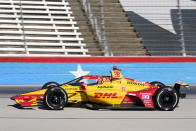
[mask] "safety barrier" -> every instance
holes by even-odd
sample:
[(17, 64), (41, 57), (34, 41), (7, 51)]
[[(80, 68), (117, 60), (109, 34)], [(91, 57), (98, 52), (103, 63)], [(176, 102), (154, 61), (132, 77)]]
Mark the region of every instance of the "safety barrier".
[(49, 81), (55, 81), (59, 83), (64, 83), (82, 75), (110, 75), (110, 71), (114, 65), (121, 69), (121, 71), (124, 77), (136, 79), (142, 81), (159, 81), (163, 82), (167, 84), (172, 84), (176, 81), (181, 81), (190, 84), (196, 84), (196, 57), (0, 57), (0, 74), (1, 76), (0, 81), (0, 85), (41, 85)]

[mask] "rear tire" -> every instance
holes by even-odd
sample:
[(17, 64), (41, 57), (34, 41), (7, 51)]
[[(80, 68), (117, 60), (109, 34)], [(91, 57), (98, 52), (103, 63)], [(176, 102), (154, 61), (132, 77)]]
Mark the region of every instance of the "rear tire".
[(53, 87), (59, 86), (59, 84), (55, 82), (49, 82), (45, 84), (44, 84), (41, 89), (47, 89)]
[(59, 87), (52, 87), (50, 88), (46, 91), (46, 92), (44, 96), (44, 102), (47, 108), (53, 110), (62, 110), (67, 102), (68, 101), (68, 97), (67, 94), (64, 89), (63, 89)]
[(155, 93), (153, 97), (154, 104), (155, 108), (161, 110), (166, 111), (170, 111), (175, 109), (178, 104), (179, 100), (179, 97), (176, 91), (172, 88), (167, 86), (168, 87), (163, 88), (159, 88)]
[(152, 85), (156, 85), (160, 87), (161, 88), (165, 87), (166, 85), (161, 82), (158, 81), (154, 81), (149, 83)]

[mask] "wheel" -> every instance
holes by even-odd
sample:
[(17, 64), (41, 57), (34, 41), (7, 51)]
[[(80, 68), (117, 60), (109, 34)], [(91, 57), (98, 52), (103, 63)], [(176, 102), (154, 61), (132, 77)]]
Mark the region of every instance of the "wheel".
[(48, 108), (52, 110), (62, 110), (67, 102), (68, 98), (67, 94), (64, 89), (63, 89), (59, 87), (52, 87), (50, 88), (49, 88), (46, 92), (44, 96), (44, 103), (46, 106)]
[(154, 81), (149, 83), (152, 85), (156, 85), (162, 88), (163, 87), (167, 86), (166, 85), (158, 81)]
[(168, 87), (162, 88), (160, 88), (156, 91), (154, 97), (153, 95), (153, 100), (155, 108), (160, 110), (169, 111), (174, 110), (176, 106), (177, 106), (179, 101), (179, 97), (176, 91), (172, 88), (167, 86)]
[(58, 86), (59, 86), (59, 84), (55, 82), (49, 82), (45, 84), (44, 84), (41, 89), (47, 89), (51, 87)]

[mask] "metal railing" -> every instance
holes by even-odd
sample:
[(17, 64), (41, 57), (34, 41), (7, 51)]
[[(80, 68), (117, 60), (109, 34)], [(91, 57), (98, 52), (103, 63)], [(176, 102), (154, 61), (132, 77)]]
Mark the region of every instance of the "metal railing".
[(179, 24), (180, 34), (180, 41), (182, 50), (182, 54), (183, 56), (187, 56), (186, 53), (185, 43), (184, 38), (184, 31), (182, 30), (184, 30), (183, 26), (182, 13), (180, 2), (180, 0), (177, 0), (178, 13), (179, 17), (178, 15), (179, 20)]
[(105, 25), (104, 13), (103, 0), (100, 0), (100, 11), (101, 17), (100, 21), (101, 19), (101, 24), (99, 25), (97, 18), (93, 12), (91, 8), (91, 4), (90, 4), (89, 0), (83, 0), (82, 3), (84, 10), (87, 15), (90, 22), (90, 23), (95, 30), (96, 35), (99, 41), (99, 42), (103, 43), (104, 47), (104, 55), (107, 56), (113, 56), (113, 54), (109, 47), (108, 43), (107, 42), (106, 36)]
[(190, 1), (184, 0), (171, 0), (167, 1), (161, 0), (151, 0), (145, 1), (147, 0), (121, 0), (121, 3), (130, 19), (135, 29), (138, 33), (142, 40), (144, 45), (152, 55), (157, 56), (164, 56), (164, 55), (168, 56), (172, 55), (179, 56), (196, 56), (196, 49), (195, 42), (196, 44), (195, 32), (196, 28), (194, 20), (196, 19), (195, 15), (196, 4), (195, 0)]
[(29, 55), (27, 43), (26, 45), (26, 37), (24, 27), (24, 20), (23, 13), (22, 4), (22, 0), (19, 1), (20, 12), (19, 15), (20, 13), (19, 19), (20, 17), (20, 24), (22, 32), (22, 38), (23, 36), (22, 40), (24, 44), (25, 54)]

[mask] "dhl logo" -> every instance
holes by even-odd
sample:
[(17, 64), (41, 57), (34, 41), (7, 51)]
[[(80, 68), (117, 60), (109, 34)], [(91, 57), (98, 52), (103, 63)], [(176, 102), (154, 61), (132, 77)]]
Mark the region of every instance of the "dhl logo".
[(118, 98), (117, 95), (117, 93), (95, 93), (94, 96), (94, 98), (111, 98), (115, 99)]

